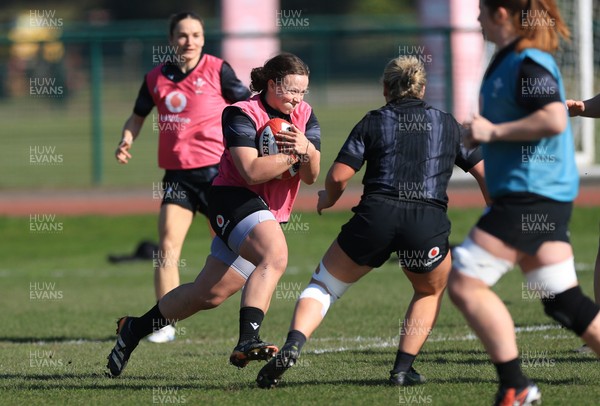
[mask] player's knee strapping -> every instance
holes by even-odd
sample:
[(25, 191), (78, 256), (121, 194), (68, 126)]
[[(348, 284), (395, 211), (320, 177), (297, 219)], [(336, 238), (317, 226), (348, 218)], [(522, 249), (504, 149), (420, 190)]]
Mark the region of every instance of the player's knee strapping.
[(511, 262), (494, 256), (467, 237), (463, 243), (459, 246), (454, 248), (452, 252), (453, 258), (453, 268), (468, 276), (481, 280), (489, 286), (493, 286), (501, 277), (512, 268)]
[(304, 290), (298, 299), (307, 298), (311, 298), (317, 300), (322, 304), (321, 314), (323, 318), (332, 304), (345, 293), (352, 283), (346, 283), (341, 281), (330, 274), (321, 261), (319, 267), (319, 272), (313, 273), (312, 278), (317, 282), (311, 282)]
[(211, 255), (218, 259), (232, 268), (247, 280), (255, 269), (255, 266), (249, 261), (236, 254), (230, 249), (226, 245), (219, 237), (214, 237), (211, 246)]
[(546, 314), (567, 328), (572, 330), (578, 335), (582, 335), (600, 310), (599, 306), (583, 294), (578, 284), (574, 264), (574, 260), (571, 256), (568, 260), (559, 263), (541, 267), (526, 274), (528, 289), (539, 292)]

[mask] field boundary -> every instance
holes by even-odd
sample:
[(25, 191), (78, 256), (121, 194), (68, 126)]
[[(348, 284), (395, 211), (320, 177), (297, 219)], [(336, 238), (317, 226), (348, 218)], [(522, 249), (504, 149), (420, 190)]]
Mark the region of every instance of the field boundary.
[[(160, 198), (155, 191), (143, 189), (95, 188), (82, 190), (4, 190), (0, 195), (0, 216), (13, 217), (26, 217), (31, 215), (44, 213), (67, 216), (90, 215), (105, 215), (110, 216), (157, 213), (160, 206)], [(484, 207), (484, 201), (478, 188), (471, 182), (466, 182), (459, 180), (451, 184), (448, 190), (449, 208), (471, 208)], [(581, 185), (578, 197), (575, 201), (575, 206), (586, 207), (600, 205), (600, 186), (597, 178), (593, 183), (588, 179)], [(302, 185), (293, 210), (306, 212), (316, 210), (317, 194), (323, 185)], [(356, 205), (360, 199), (362, 192), (362, 186), (352, 186), (347, 189), (334, 207), (329, 210), (336, 211), (348, 210)]]

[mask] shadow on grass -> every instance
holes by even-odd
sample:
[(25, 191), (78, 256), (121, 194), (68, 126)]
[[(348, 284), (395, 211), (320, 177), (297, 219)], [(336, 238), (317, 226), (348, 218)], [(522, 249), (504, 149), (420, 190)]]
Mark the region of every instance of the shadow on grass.
[(84, 343), (94, 343), (115, 341), (117, 335), (111, 335), (106, 337), (92, 338), (69, 337), (63, 336), (39, 337), (0, 337), (0, 343), (4, 343), (25, 344), (29, 343), (32, 344), (36, 344), (41, 342), (46, 343), (70, 343), (68, 342), (77, 343), (79, 342)]
[(165, 387), (181, 389), (224, 389), (225, 385), (200, 385), (198, 377), (179, 377), (177, 383), (169, 382), (163, 382), (162, 378), (155, 376), (129, 375), (125, 377), (115, 378), (110, 378), (106, 374), (98, 372), (99, 373), (82, 373), (44, 374), (0, 374), (0, 381), (6, 382), (10, 381), (10, 389), (17, 389), (40, 390), (88, 389), (95, 390), (152, 390)]

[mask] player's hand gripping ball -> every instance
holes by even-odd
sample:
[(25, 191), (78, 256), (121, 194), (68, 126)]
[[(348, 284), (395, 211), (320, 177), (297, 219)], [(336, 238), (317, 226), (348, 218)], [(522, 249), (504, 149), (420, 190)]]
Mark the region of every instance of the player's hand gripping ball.
[[(280, 151), (276, 143), (278, 137), (277, 133), (281, 131), (288, 131), (292, 124), (280, 118), (272, 118), (257, 132), (257, 145), (259, 153), (259, 156), (268, 156), (277, 154), (281, 152), (285, 154), (285, 151)], [(291, 167), (275, 178), (279, 179), (290, 179), (298, 173), (300, 165), (298, 158), (295, 154), (287, 154), (293, 159), (298, 162), (294, 163)]]

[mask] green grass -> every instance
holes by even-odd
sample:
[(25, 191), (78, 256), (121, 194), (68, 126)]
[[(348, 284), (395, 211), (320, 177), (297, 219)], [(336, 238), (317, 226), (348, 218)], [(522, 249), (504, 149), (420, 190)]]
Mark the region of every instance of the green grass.
[[(0, 163), (0, 189), (63, 188), (83, 188), (92, 186), (92, 130), (89, 94), (82, 90), (67, 100), (24, 97), (0, 101), (0, 118), (4, 135)], [(117, 165), (113, 152), (121, 135), (122, 126), (131, 112), (141, 78), (124, 79), (120, 82), (105, 83), (102, 89), (102, 186), (151, 188), (153, 183), (162, 178), (162, 172), (157, 166), (157, 132), (153, 128), (154, 110), (148, 118), (132, 150), (133, 158), (128, 165)], [(366, 83), (345, 86), (335, 85), (328, 91), (322, 86), (311, 90), (308, 100), (313, 106), (322, 128), (322, 152), (320, 184), (348, 134), (367, 111), (378, 108), (383, 102), (376, 80)], [(32, 164), (30, 150), (50, 148), (52, 153), (34, 154), (42, 160), (47, 159), (61, 160), (58, 164)], [(600, 125), (596, 125), (596, 142), (600, 144)], [(351, 182), (358, 184), (362, 176), (355, 176)], [(600, 155), (600, 148), (596, 148), (598, 163)]]
[[(113, 345), (115, 318), (126, 313), (139, 315), (153, 305), (152, 269), (148, 261), (114, 266), (105, 261), (108, 253), (129, 253), (140, 239), (155, 237), (156, 215), (116, 217), (66, 217), (54, 220), (62, 231), (50, 235), (30, 231), (30, 218), (0, 218), (3, 242), (0, 246), (3, 263), (0, 267), (0, 305), (4, 314), (0, 339), (0, 390), (3, 404), (100, 404), (128, 404), (173, 403), (229, 405), (320, 404), (392, 405), (397, 404), (460, 404), (489, 405), (496, 388), (495, 372), (477, 340), (469, 339), (470, 330), (446, 297), (439, 321), (415, 366), (429, 381), (428, 385), (404, 390), (384, 385), (394, 358), (400, 323), (411, 295), (409, 284), (393, 260), (369, 274), (332, 307), (326, 319), (308, 343), (298, 365), (287, 373), (283, 385), (272, 391), (260, 390), (253, 385), (260, 363), (238, 370), (228, 365), (228, 355), (237, 338), (239, 293), (215, 310), (204, 312), (178, 324), (179, 339), (163, 346), (141, 342), (122, 378), (111, 380), (103, 376), (106, 357)], [(600, 370), (594, 357), (572, 353), (581, 341), (546, 317), (540, 304), (523, 299), (519, 272), (510, 272), (495, 288), (506, 302), (518, 327), (548, 325), (548, 330), (518, 332), (519, 344), (528, 361), (525, 371), (542, 387), (545, 405), (596, 404), (600, 394)], [(301, 213), (301, 231), (287, 233), (290, 250), (289, 268), (279, 284), (261, 331), (264, 339), (283, 344), (297, 295), (306, 284), (316, 264), (350, 213), (327, 213), (320, 217), (310, 213)], [(600, 210), (576, 208), (571, 230), (581, 284), (587, 295), (592, 293), (592, 267), (598, 242), (597, 227)], [(182, 282), (192, 281), (202, 265), (210, 244), (203, 221), (196, 221), (183, 251)], [(459, 242), (478, 217), (478, 210), (454, 210), (449, 213), (453, 222), (452, 242)], [(53, 299), (32, 299), (40, 289)]]
[[(4, 175), (0, 180), (0, 189), (49, 188), (79, 188), (92, 186), (92, 136), (89, 97), (84, 94), (79, 94), (61, 104), (54, 99), (39, 99), (23, 98), (0, 102), (0, 117), (4, 134), (0, 165), (0, 171)], [(102, 123), (102, 184), (107, 186), (152, 188), (152, 183), (162, 179), (162, 172), (157, 165), (158, 132), (152, 127), (156, 109), (148, 117), (131, 151), (133, 157), (128, 165), (118, 165), (114, 157), (114, 152), (121, 135), (122, 126), (131, 112), (139, 84), (135, 81), (135, 86), (119, 88), (106, 86), (104, 97)], [(362, 104), (356, 105), (336, 105), (332, 107), (313, 106), (322, 127), (322, 170), (320, 184), (350, 131), (369, 109), (379, 108), (381, 104)]]

